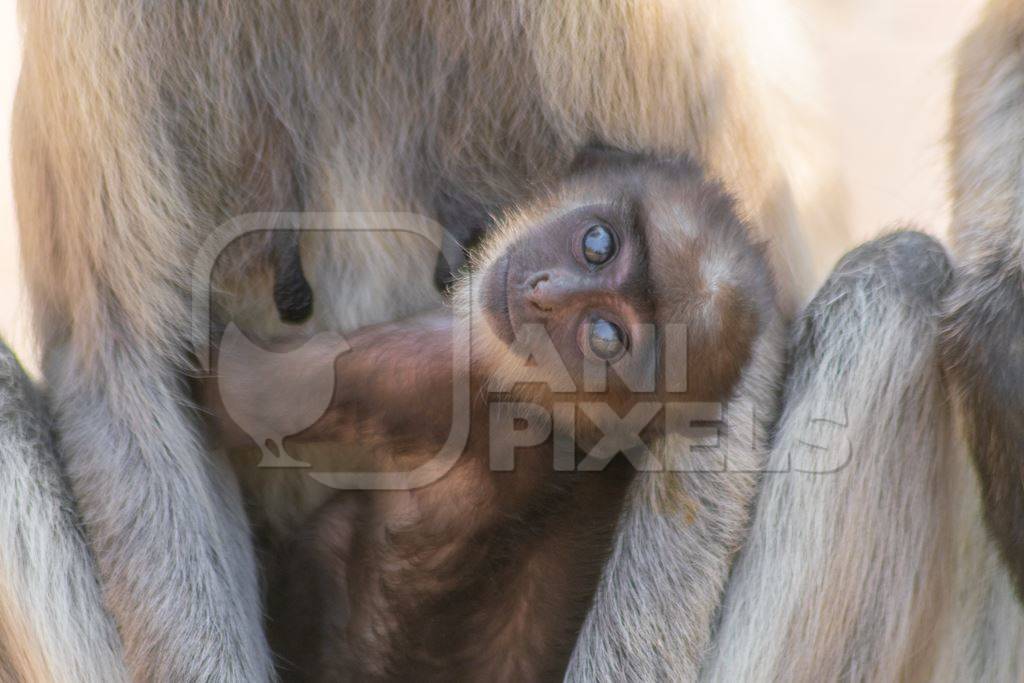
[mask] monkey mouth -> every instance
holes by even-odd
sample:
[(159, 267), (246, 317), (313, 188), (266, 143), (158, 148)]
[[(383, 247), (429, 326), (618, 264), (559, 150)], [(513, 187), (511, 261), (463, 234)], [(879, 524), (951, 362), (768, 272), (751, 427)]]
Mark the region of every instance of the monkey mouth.
[(506, 254), (502, 259), (494, 264), (488, 271), (482, 293), (482, 303), (487, 321), (494, 334), (506, 344), (511, 345), (514, 340), (514, 330), (509, 303), (509, 293), (510, 255)]

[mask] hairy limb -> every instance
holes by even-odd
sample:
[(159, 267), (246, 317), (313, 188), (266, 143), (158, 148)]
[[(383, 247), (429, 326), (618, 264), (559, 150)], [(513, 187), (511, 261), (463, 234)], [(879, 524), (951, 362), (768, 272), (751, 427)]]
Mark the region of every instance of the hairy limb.
[(1024, 50), (1020, 41), (1024, 26), (1024, 13), (1018, 3), (992, 2), (981, 24), (971, 33), (961, 47), (954, 100), (953, 155), (955, 213), (952, 228), (958, 265), (957, 284), (946, 302), (944, 360), (956, 386), (967, 442), (980, 477), (986, 520), (1015, 579), (1018, 595), (1024, 599)]
[[(145, 71), (166, 57), (138, 34), (135, 14), (121, 6), (28, 3), (22, 9), (26, 24), (24, 64), (15, 111), (15, 186), (26, 267), (59, 441), (71, 487), (97, 560), (106, 604), (120, 628), (129, 672), (137, 680), (265, 681), (274, 675), (262, 628), (256, 563), (237, 486), (225, 463), (209, 457), (187, 404), (181, 372), (186, 367), (184, 327), (189, 319), (184, 287), (189, 278), (191, 227), (200, 222), (184, 192), (176, 148), (163, 127), (168, 119), (153, 114), (161, 96), (155, 74)], [(69, 562), (82, 549), (67, 545), (52, 550)], [(59, 629), (60, 619), (46, 628)]]
[(80, 529), (71, 498), (57, 460), (45, 406), (11, 352), (0, 343), (0, 544), (5, 550), (0, 556), (0, 654), (11, 680), (66, 682), (92, 680), (113, 682), (127, 680), (120, 640), (111, 618), (106, 614), (94, 561)]
[(943, 564), (952, 552), (949, 530), (952, 506), (949, 485), (952, 457), (950, 419), (938, 365), (937, 324), (940, 297), (952, 274), (942, 247), (921, 233), (899, 232), (871, 242), (847, 254), (796, 323), (784, 403), (750, 535), (729, 583), (714, 651), (702, 670), (706, 680), (894, 680), (911, 670), (925, 678), (935, 657), (933, 631), (949, 596)]
[(768, 427), (776, 415), (777, 387), (781, 379), (784, 326), (780, 320), (770, 320), (754, 348), (752, 357), (731, 400), (724, 403), (717, 447), (702, 453), (700, 443), (683, 436), (669, 436), (657, 452), (667, 471), (639, 472), (631, 483), (610, 557), (605, 566), (592, 607), (580, 633), (566, 676), (569, 681), (696, 680), (703, 655), (710, 645), (713, 626), (735, 553), (744, 541), (766, 449)]

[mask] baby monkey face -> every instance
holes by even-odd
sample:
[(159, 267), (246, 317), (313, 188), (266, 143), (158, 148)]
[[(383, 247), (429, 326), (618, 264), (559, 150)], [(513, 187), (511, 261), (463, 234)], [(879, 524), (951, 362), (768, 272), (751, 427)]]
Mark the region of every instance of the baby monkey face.
[(774, 289), (763, 251), (752, 239), (752, 230), (739, 216), (729, 195), (686, 159), (658, 161), (639, 155), (601, 155), (545, 197), (508, 215), (480, 261), (473, 287), (485, 344), (478, 355), (505, 387), (519, 383), (545, 383), (555, 393), (576, 393), (567, 400), (590, 401), (603, 392), (603, 400), (623, 405), (652, 399), (704, 401), (726, 399), (749, 358), (754, 343), (774, 309)]
[(514, 357), (529, 358), (540, 367), (559, 363), (578, 390), (583, 383), (588, 366), (594, 369), (613, 364), (620, 379), (641, 388), (655, 361), (655, 311), (646, 270), (646, 248), (634, 208), (627, 202), (584, 205), (548, 215), (523, 236), (511, 243), (483, 274), (481, 303), (489, 328)]

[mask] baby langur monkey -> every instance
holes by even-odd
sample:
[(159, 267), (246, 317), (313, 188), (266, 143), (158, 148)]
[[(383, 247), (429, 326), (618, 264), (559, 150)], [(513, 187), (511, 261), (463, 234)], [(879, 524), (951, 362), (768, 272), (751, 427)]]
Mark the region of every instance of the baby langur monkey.
[[(468, 432), (458, 460), (432, 483), (412, 490), (342, 491), (321, 508), (301, 531), (270, 590), (271, 635), (288, 677), (304, 680), (553, 680), (562, 676), (607, 557), (628, 486), (647, 446), (669, 431), (689, 428), (667, 405), (728, 400), (750, 357), (754, 343), (776, 313), (775, 292), (766, 259), (725, 191), (686, 159), (660, 159), (593, 147), (582, 152), (569, 176), (534, 202), (507, 212), (473, 260), (473, 271), (456, 286), (453, 305), (402, 321), (360, 329), (346, 338), (352, 349), (334, 358), (335, 388), (329, 407), (317, 423), (289, 439), (339, 442), (368, 454), (377, 472), (410, 471), (437, 457), (459, 417), (453, 404), (457, 382), (469, 385)], [(453, 342), (468, 348), (468, 365), (461, 369), (453, 358)], [(226, 418), (220, 428), (225, 441), (245, 439)]]

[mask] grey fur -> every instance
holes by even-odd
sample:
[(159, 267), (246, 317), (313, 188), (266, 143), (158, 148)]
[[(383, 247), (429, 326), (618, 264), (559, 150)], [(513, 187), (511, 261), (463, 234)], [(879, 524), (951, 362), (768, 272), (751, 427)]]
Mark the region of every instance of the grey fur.
[(991, 2), (979, 24), (960, 45), (953, 107), (952, 154), (954, 212), (951, 229), (958, 266), (957, 285), (946, 303), (944, 361), (956, 388), (956, 397), (963, 416), (964, 434), (980, 476), (986, 519), (1015, 578), (1018, 596), (1024, 599), (1024, 487), (1020, 481), (1024, 461), (1024, 191), (1024, 10), (1019, 3), (998, 0)]
[(992, 545), (981, 531), (977, 485), (959, 441), (939, 362), (938, 323), (942, 295), (948, 288), (952, 272), (941, 246), (921, 233), (903, 232), (880, 238), (847, 254), (796, 323), (782, 414), (769, 461), (769, 473), (764, 478), (749, 539), (741, 552), (727, 590), (713, 652), (704, 665), (702, 679), (712, 681), (929, 680), (1020, 680), (1024, 663), (1019, 653), (1024, 617), (1012, 597), (1005, 572), (992, 561)]
[(113, 683), (127, 679), (119, 637), (104, 607), (92, 557), (79, 526), (77, 514), (62, 474), (50, 434), (50, 420), (42, 399), (8, 348), (0, 343), (0, 535), (0, 679), (7, 681), (74, 683), (82, 681), (108, 681)]
[(766, 452), (769, 427), (777, 412), (777, 388), (781, 382), (785, 326), (780, 317), (770, 319), (732, 401), (725, 406), (719, 444), (710, 458), (690, 450), (693, 443), (682, 437), (667, 440), (659, 456), (666, 467), (683, 471), (639, 472), (621, 520), (615, 546), (606, 566), (594, 603), (581, 632), (565, 679), (572, 681), (695, 681), (703, 655), (710, 646), (713, 625), (734, 556), (743, 543)]
[[(926, 645), (920, 636), (935, 606), (926, 598), (944, 589), (940, 564), (949, 551), (943, 534), (949, 514), (943, 503), (948, 469), (944, 455), (951, 436), (936, 359), (936, 322), (939, 296), (951, 273), (941, 246), (919, 233), (898, 233), (860, 247), (845, 257), (797, 322), (783, 411), (769, 464), (760, 494), (750, 538), (741, 553), (724, 605), (716, 652), (704, 668), (707, 680), (891, 680), (899, 678), (913, 645)], [(918, 652), (925, 662), (932, 660), (926, 647)], [(757, 642), (757, 657), (750, 649)]]

